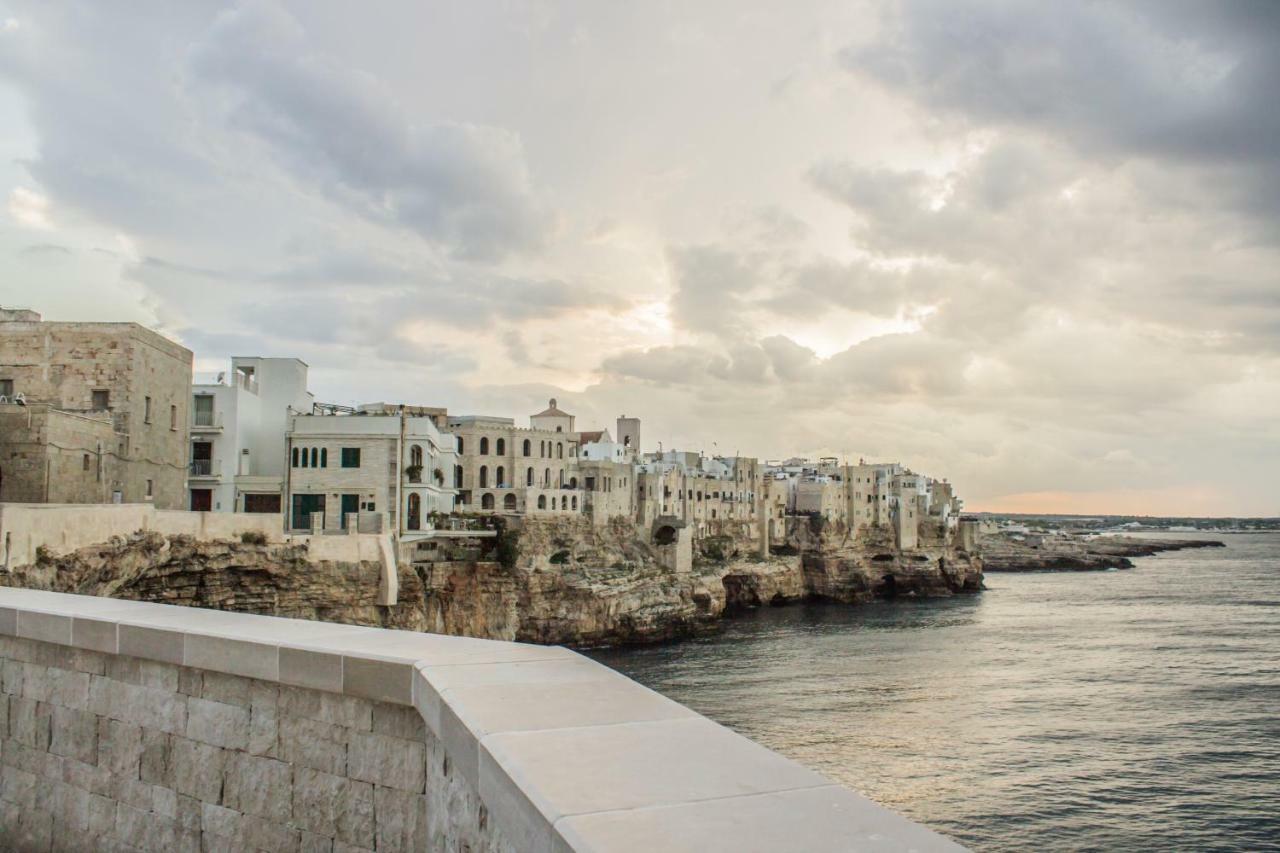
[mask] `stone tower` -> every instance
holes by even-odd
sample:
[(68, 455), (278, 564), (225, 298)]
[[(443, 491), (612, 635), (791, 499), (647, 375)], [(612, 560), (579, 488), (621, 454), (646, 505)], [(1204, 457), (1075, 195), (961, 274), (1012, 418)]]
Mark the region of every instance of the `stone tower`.
[(638, 456), (641, 452), (641, 424), (639, 418), (620, 415), (617, 420), (616, 441)]

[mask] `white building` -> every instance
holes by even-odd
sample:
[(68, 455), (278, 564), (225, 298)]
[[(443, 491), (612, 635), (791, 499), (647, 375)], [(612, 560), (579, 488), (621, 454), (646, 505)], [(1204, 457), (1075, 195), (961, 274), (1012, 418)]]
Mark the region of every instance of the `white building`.
[(457, 494), (452, 475), (458, 463), (457, 440), (452, 434), (439, 431), (436, 417), (399, 411), (391, 413), (385, 405), (378, 411), (366, 410), (348, 414), (294, 415), (288, 435), (289, 464), (287, 482), (290, 530), (346, 530), (353, 515), (362, 532), (394, 532), (401, 536), (431, 529), (431, 513), (452, 513)]
[(286, 464), (286, 433), (292, 411), (310, 411), (314, 397), (307, 391), (307, 364), (295, 358), (233, 357), (230, 373), (221, 373), (211, 381), (194, 383), (190, 422), (189, 505), (190, 510), (276, 513), (282, 510)]

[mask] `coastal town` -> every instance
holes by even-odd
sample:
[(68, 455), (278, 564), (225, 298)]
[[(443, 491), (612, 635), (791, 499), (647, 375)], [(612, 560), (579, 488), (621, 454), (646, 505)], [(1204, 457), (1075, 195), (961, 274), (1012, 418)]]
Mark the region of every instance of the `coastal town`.
[(726, 535), (764, 556), (788, 540), (788, 520), (820, 518), (856, 539), (877, 530), (900, 552), (916, 549), (927, 524), (944, 543), (959, 536), (962, 503), (949, 482), (914, 471), (900, 463), (852, 462), (833, 457), (772, 461), (643, 446), (641, 418), (620, 415), (612, 425), (581, 424), (554, 399), (522, 423), (509, 416), (460, 414), (425, 405), (376, 402), (353, 407), (319, 402), (308, 388), (308, 365), (295, 358), (236, 357), (216, 376), (192, 377), (192, 352), (137, 323), (48, 322), (31, 310), (2, 309), (0, 324), (0, 503), (149, 504), (159, 510), (278, 515), (287, 534), (391, 533), (399, 543), (419, 541), (456, 527), (459, 514), (486, 514), (529, 519), (583, 519), (596, 526), (626, 519), (650, 543), (679, 538), (691, 544)]

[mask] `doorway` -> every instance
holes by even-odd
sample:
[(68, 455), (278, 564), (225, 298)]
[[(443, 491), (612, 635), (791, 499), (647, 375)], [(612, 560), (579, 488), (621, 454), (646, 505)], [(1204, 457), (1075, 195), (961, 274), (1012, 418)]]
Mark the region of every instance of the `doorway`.
[(359, 509), (359, 494), (341, 494), (341, 529), (346, 530), (348, 514), (358, 513)]
[(323, 517), (325, 510), (325, 495), (301, 494), (295, 494), (293, 498), (292, 517), (292, 529), (300, 531), (310, 530), (312, 525), (312, 515), (318, 513)]
[(204, 512), (212, 511), (212, 489), (190, 489), (190, 510)]

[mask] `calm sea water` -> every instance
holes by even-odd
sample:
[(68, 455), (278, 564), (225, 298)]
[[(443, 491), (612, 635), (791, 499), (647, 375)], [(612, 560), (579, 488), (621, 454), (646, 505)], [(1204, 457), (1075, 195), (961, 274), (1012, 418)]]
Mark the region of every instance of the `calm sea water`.
[(760, 610), (729, 621), (717, 636), (659, 647), (595, 652), (594, 657), (721, 722), (977, 850), (1280, 850), (1280, 533), (1223, 536), (1228, 548), (1178, 552), (1138, 560), (1136, 569), (1103, 573), (989, 574), (983, 595), (940, 601), (883, 603), (861, 607), (819, 605)]

